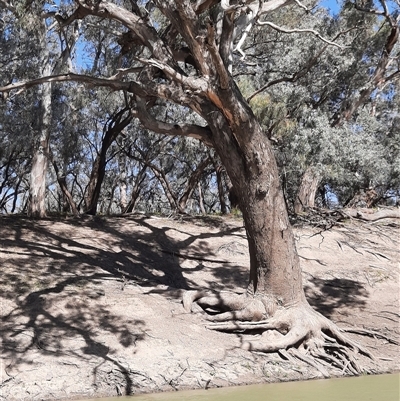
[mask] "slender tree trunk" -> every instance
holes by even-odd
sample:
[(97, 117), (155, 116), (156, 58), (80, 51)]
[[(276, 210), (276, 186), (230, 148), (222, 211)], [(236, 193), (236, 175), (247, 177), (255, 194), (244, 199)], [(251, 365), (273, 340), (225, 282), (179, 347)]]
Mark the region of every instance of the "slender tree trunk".
[(296, 214), (298, 214), (309, 208), (315, 207), (315, 201), (316, 195), (320, 182), (320, 176), (315, 171), (312, 167), (308, 167), (305, 172), (303, 176), (297, 193), (294, 205), (294, 210)]
[(182, 212), (179, 207), (179, 203), (177, 198), (163, 170), (162, 170), (151, 164), (149, 164), (149, 166), (153, 172), (153, 173), (158, 180), (162, 187), (172, 210), (178, 210), (176, 211)]
[[(98, 199), (99, 195), (99, 191), (96, 191), (96, 187), (98, 184), (100, 176), (102, 181), (99, 183), (101, 187), (103, 177), (101, 177), (101, 171), (105, 169), (105, 157), (103, 158), (99, 155), (97, 155), (93, 163), (88, 185), (87, 185), (85, 193), (85, 212), (88, 214), (96, 214)], [(101, 165), (102, 160), (104, 165), (102, 167)]]
[(19, 190), (20, 185), (22, 181), (22, 177), (21, 176), (18, 180), (17, 184), (15, 186), (15, 191), (13, 197), (13, 201), (11, 211), (11, 213), (14, 213), (16, 208), (17, 204), (18, 197), (20, 193)]
[(118, 183), (115, 183), (111, 189), (111, 193), (110, 193), (108, 205), (106, 210), (106, 214), (108, 215), (112, 214), (112, 207), (114, 202), (114, 198), (115, 192), (118, 186)]
[(126, 161), (126, 155), (123, 153), (119, 153), (118, 158), (119, 172), (119, 188), (120, 198), (119, 203), (121, 211), (122, 212), (126, 209), (128, 204), (127, 197), (127, 182)]
[[(51, 83), (44, 83), (39, 90), (40, 102), (40, 113), (41, 113), (39, 125), (40, 133), (36, 143), (35, 149), (32, 161), (32, 165), (30, 177), (30, 194), (28, 215), (35, 218), (44, 218), (46, 215), (45, 197), (46, 193), (46, 177), (48, 165), (49, 144), (51, 125), (52, 113), (51, 109), (52, 105), (52, 88)], [(48, 75), (50, 72), (47, 67), (46, 71)]]
[(202, 161), (192, 173), (190, 177), (189, 178), (186, 188), (182, 196), (180, 197), (179, 202), (179, 209), (182, 213), (186, 209), (187, 203), (195, 188), (197, 183), (198, 183), (201, 176), (201, 175), (205, 169), (210, 163), (210, 159), (208, 156), (206, 159)]
[(134, 209), (137, 202), (140, 196), (141, 188), (141, 186), (143, 182), (146, 177), (146, 171), (148, 167), (147, 165), (144, 165), (141, 169), (136, 177), (135, 183), (132, 189), (131, 198), (127, 206), (123, 211), (123, 213), (131, 213)]
[(57, 181), (60, 187), (64, 197), (66, 199), (70, 209), (74, 216), (79, 216), (79, 212), (75, 202), (73, 199), (72, 195), (68, 189), (65, 176), (61, 174), (60, 173), (58, 166), (55, 160), (52, 157), (52, 164), (56, 173)]
[[(52, 84), (48, 82), (42, 84), (39, 90), (40, 107), (39, 136), (35, 142), (30, 179), (30, 190), (28, 215), (37, 218), (42, 218), (46, 216), (46, 207), (45, 203), (46, 187), (46, 177), (48, 166), (48, 162), (52, 117)], [(74, 29), (73, 40), (65, 49), (60, 60), (54, 64), (51, 59), (47, 39), (47, 26), (43, 19), (38, 30), (37, 35), (41, 43), (43, 57), (40, 64), (44, 66), (43, 72), (43, 76), (48, 76), (54, 73), (59, 73), (64, 63), (68, 62), (70, 67), (72, 67), (71, 56), (70, 52), (74, 46), (77, 40), (79, 32), (78, 25)]]
[(224, 169), (223, 166), (215, 164), (214, 162), (214, 166), (216, 174), (217, 183), (219, 200), (220, 202), (220, 210), (222, 214), (227, 214), (227, 207), (225, 199), (225, 192), (223, 180), (223, 173)]
[(129, 124), (132, 119), (130, 114), (121, 121), (122, 118), (127, 109), (123, 109), (112, 118), (103, 140), (100, 152), (94, 161), (85, 199), (86, 209), (86, 213), (90, 215), (95, 215), (96, 213), (102, 185), (104, 178), (107, 161), (106, 159), (108, 150), (117, 137), (122, 131)]
[(199, 203), (199, 207), (202, 214), (205, 215), (206, 213), (206, 211), (204, 205), (203, 193), (202, 192), (201, 184), (199, 181), (198, 185)]

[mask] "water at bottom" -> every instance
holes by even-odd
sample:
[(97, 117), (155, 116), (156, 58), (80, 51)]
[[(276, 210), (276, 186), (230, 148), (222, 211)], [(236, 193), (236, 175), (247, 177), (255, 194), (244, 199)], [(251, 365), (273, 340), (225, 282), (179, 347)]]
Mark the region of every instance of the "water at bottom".
[(90, 399), (81, 401), (400, 401), (400, 373), (393, 374), (345, 378), (266, 384), (203, 390), (196, 390), (149, 394), (120, 397)]

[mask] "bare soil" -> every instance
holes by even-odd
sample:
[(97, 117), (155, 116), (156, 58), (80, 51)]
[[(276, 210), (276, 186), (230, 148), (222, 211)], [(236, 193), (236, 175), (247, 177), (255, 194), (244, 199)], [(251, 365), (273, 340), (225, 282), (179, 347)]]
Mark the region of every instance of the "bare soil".
[[(247, 286), (248, 254), (242, 220), (232, 217), (188, 217), (170, 218), (133, 215), (128, 217), (31, 220), (24, 217), (0, 216), (0, 339), (1, 343), (0, 378), (0, 400), (34, 400), (79, 399), (91, 397), (237, 385), (256, 383), (321, 378), (321, 372), (313, 366), (280, 355), (245, 351), (240, 346), (251, 337), (247, 334), (231, 334), (208, 330), (202, 315), (185, 312), (181, 302), (182, 291), (195, 288), (236, 291)], [(373, 330), (376, 335), (347, 334), (374, 353), (375, 361), (359, 355), (357, 359), (368, 374), (399, 371), (400, 362), (399, 353), (399, 262), (400, 244), (398, 220), (384, 219), (371, 224), (350, 220), (327, 230), (310, 227), (296, 227), (297, 247), (302, 262), (306, 295), (313, 307), (343, 328), (361, 329), (366, 334)], [(331, 376), (341, 376), (343, 372), (333, 367), (327, 367)]]

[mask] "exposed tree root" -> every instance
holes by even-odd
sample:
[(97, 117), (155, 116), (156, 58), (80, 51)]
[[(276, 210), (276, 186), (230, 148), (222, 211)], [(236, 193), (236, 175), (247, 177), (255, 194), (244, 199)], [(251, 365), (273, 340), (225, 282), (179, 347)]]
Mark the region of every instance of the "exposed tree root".
[(352, 327), (354, 328), (345, 328), (341, 329), (345, 332), (348, 332), (357, 334), (361, 335), (370, 336), (370, 337), (383, 339), (392, 344), (399, 345), (400, 345), (400, 342), (383, 334), (378, 332), (357, 327)]
[(242, 348), (247, 350), (267, 353), (284, 351), (282, 355), (290, 355), (318, 369), (327, 378), (329, 374), (324, 366), (333, 366), (340, 369), (345, 373), (357, 375), (366, 371), (356, 361), (356, 356), (359, 352), (374, 360), (373, 355), (365, 348), (350, 339), (332, 322), (311, 308), (306, 301), (293, 306), (272, 308), (269, 300), (249, 294), (215, 293), (200, 291), (189, 291), (184, 294), (183, 301), (184, 306), (187, 311), (203, 312), (206, 318), (210, 322), (206, 327), (213, 330), (228, 332), (261, 334), (255, 341), (243, 342)]

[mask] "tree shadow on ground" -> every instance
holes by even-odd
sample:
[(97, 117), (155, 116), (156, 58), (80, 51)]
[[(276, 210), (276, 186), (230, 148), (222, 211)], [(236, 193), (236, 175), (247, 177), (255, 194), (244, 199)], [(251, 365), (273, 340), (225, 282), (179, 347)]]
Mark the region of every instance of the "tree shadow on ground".
[(311, 306), (312, 306), (320, 313), (329, 318), (333, 316), (336, 310), (344, 307), (353, 309), (356, 308), (363, 308), (366, 304), (366, 300), (368, 297), (368, 293), (363, 284), (357, 281), (349, 279), (342, 279), (336, 278), (330, 279), (312, 278), (306, 284), (304, 288), (306, 296)]
[[(58, 280), (56, 284), (39, 290), (27, 292), (16, 299), (16, 306), (8, 313), (1, 317), (0, 337), (2, 344), (2, 357), (6, 362), (5, 364), (11, 373), (6, 370), (8, 377), (14, 378), (12, 371), (17, 370), (19, 365), (30, 363), (32, 356), (28, 357), (28, 351), (38, 352), (43, 355), (50, 355), (54, 357), (70, 357), (88, 361), (94, 359), (112, 363), (122, 373), (125, 382), (124, 387), (125, 394), (133, 394), (133, 383), (128, 370), (113, 358), (114, 350), (96, 339), (99, 327), (114, 335), (122, 346), (127, 349), (135, 346), (137, 341), (144, 340), (145, 322), (140, 319), (127, 319), (111, 312), (106, 306), (99, 306), (95, 309), (91, 308), (87, 301), (87, 296), (93, 299), (101, 297), (101, 293), (71, 290), (74, 288), (84, 286), (90, 281), (94, 283), (110, 276), (106, 274), (94, 273), (87, 275), (72, 277), (62, 280)], [(130, 352), (135, 353), (134, 349)]]
[[(2, 217), (0, 229), (1, 235), (0, 245), (2, 269), (0, 280), (0, 300), (9, 300), (7, 311), (2, 311), (0, 329), (0, 339), (3, 348), (2, 355), (11, 378), (20, 365), (30, 363), (28, 351), (50, 354), (54, 357), (69, 356), (83, 360), (96, 359), (112, 363), (124, 376), (124, 394), (133, 394), (133, 384), (129, 371), (114, 358), (115, 350), (111, 349), (96, 339), (99, 328), (115, 336), (121, 346), (135, 353), (135, 345), (144, 337), (145, 325), (144, 320), (119, 315), (100, 302), (93, 310), (91, 301), (102, 297), (102, 281), (108, 280), (123, 282), (128, 278), (142, 285), (149, 282), (188, 287), (175, 258), (169, 258), (154, 246), (154, 232), (145, 233), (137, 238), (118, 232), (102, 220), (78, 221), (55, 227), (56, 221), (48, 220), (37, 222), (21, 217), (13, 217), (8, 218)], [(87, 235), (79, 236), (78, 225), (85, 228)], [(157, 233), (161, 241), (165, 240), (162, 230)], [(112, 237), (112, 244), (107, 240)]]
[[(2, 358), (6, 360), (11, 377), (12, 368), (24, 363), (29, 363), (28, 352), (34, 350), (45, 355), (50, 354), (55, 357), (69, 356), (84, 360), (93, 357), (112, 364), (124, 375), (124, 394), (133, 393), (133, 384), (129, 371), (114, 358), (116, 351), (95, 339), (99, 328), (117, 337), (120, 345), (134, 353), (136, 342), (143, 340), (146, 324), (144, 320), (119, 315), (100, 302), (96, 304), (96, 309), (91, 308), (90, 299), (95, 300), (103, 296), (102, 284), (106, 279), (120, 283), (121, 289), (127, 280), (143, 286), (153, 287), (159, 284), (180, 289), (187, 289), (196, 285), (188, 278), (191, 272), (184, 272), (176, 255), (191, 247), (191, 253), (212, 260), (216, 258), (207, 244), (206, 239), (222, 236), (224, 232), (192, 234), (181, 231), (184, 240), (174, 240), (168, 233), (171, 227), (156, 227), (148, 223), (144, 217), (131, 217), (128, 222), (137, 226), (133, 234), (131, 229), (123, 229), (126, 218), (49, 219), (34, 221), (21, 216), (2, 216), (0, 224), (0, 261), (2, 268), (0, 279), (0, 300), (8, 301), (7, 312), (1, 312), (0, 339), (3, 346)], [(238, 228), (228, 229), (218, 222), (217, 226), (231, 232)], [(74, 338), (75, 346), (70, 345)]]

